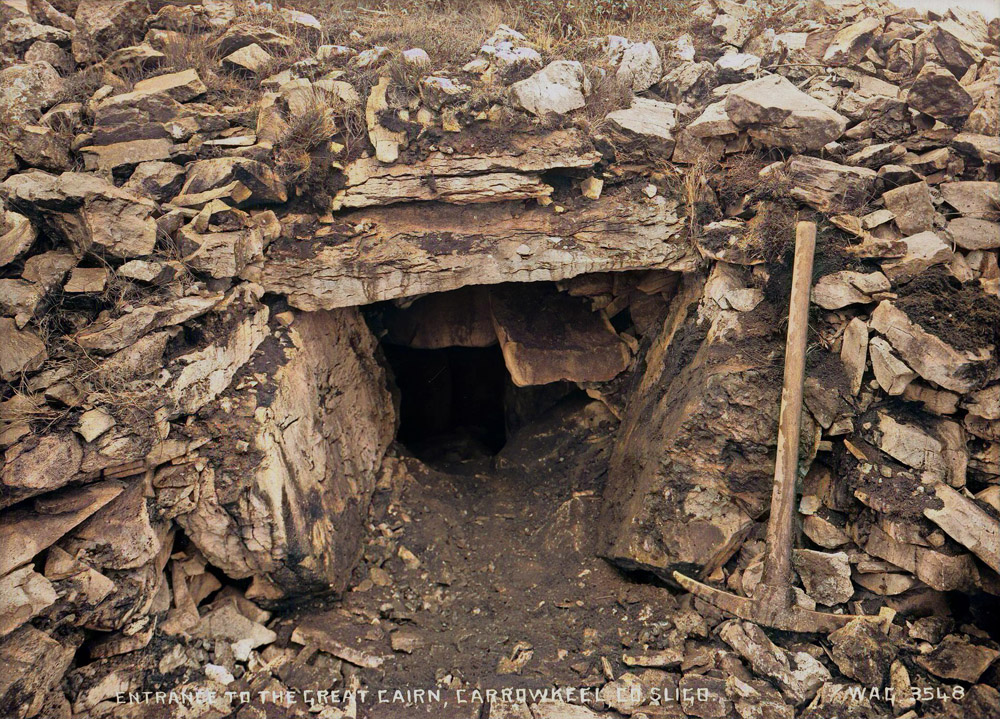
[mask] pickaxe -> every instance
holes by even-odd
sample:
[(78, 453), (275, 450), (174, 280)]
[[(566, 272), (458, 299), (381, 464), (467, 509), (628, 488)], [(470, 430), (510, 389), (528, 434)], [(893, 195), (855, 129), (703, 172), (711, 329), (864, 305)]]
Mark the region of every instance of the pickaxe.
[(673, 578), (686, 590), (725, 611), (743, 619), (780, 630), (816, 633), (828, 633), (859, 617), (818, 612), (798, 607), (794, 602), (792, 590), (792, 548), (794, 540), (794, 512), (799, 449), (800, 427), (812, 272), (816, 237), (816, 224), (800, 221), (797, 226), (780, 411), (777, 452), (770, 512), (766, 535), (766, 550), (762, 578), (752, 598), (739, 596), (711, 587), (674, 571)]

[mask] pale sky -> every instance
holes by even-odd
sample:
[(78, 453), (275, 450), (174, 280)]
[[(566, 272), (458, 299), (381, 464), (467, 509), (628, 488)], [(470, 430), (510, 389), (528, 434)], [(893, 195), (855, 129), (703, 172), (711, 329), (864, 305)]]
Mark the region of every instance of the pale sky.
[(1000, 0), (891, 0), (894, 4), (900, 7), (909, 7), (921, 10), (932, 10), (944, 13), (949, 7), (959, 7), (980, 12), (988, 19), (1000, 16)]

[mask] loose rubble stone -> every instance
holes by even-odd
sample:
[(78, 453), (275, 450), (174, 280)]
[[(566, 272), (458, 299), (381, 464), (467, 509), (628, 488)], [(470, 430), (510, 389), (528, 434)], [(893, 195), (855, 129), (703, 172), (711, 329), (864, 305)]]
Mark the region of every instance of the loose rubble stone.
[(795, 152), (818, 149), (840, 137), (843, 133), (848, 120), (825, 105), (797, 89), (791, 82), (779, 75), (770, 75), (759, 79), (739, 85), (730, 92), (726, 99), (725, 110), (731, 121), (739, 127), (747, 129), (750, 135), (768, 146), (783, 147)]
[(112, 184), (96, 175), (83, 173), (67, 172), (57, 176), (35, 171), (16, 175), (0, 184), (0, 192), (30, 215), (63, 237), (80, 254), (90, 251), (103, 251), (114, 257), (125, 259), (150, 254), (156, 243), (156, 223), (152, 216), (154, 207), (152, 203), (117, 188)]
[(846, 66), (854, 65), (862, 59), (882, 31), (882, 21), (877, 18), (867, 18), (847, 26), (837, 32), (834, 36), (823, 57), (824, 63)]
[(874, 621), (865, 619), (856, 619), (829, 635), (829, 640), (832, 646), (831, 655), (840, 671), (864, 684), (881, 687), (890, 665), (897, 653), (897, 649)]
[(630, 44), (624, 51), (616, 73), (616, 78), (623, 86), (628, 87), (635, 93), (643, 92), (659, 81), (662, 73), (660, 57), (655, 45), (651, 42)]
[(0, 71), (0, 123), (6, 127), (18, 127), (35, 120), (49, 107), (57, 101), (63, 91), (64, 82), (55, 69), (47, 62), (33, 62), (28, 64), (10, 66)]
[(854, 595), (854, 588), (851, 579), (851, 571), (847, 554), (843, 552), (833, 554), (803, 549), (797, 549), (794, 555), (795, 567), (803, 583), (806, 593), (818, 603), (830, 606), (848, 601)]
[(938, 647), (926, 655), (916, 657), (916, 663), (935, 676), (967, 682), (976, 682), (985, 671), (1000, 655), (1000, 651), (993, 648), (971, 644), (958, 635), (952, 634), (944, 638)]
[(934, 118), (947, 123), (957, 123), (971, 112), (974, 106), (972, 98), (950, 71), (928, 62), (923, 68), (908, 90), (906, 99), (910, 106)]
[(528, 78), (512, 85), (510, 89), (512, 102), (518, 107), (538, 116), (543, 116), (549, 113), (561, 115), (580, 108), (586, 104), (586, 96), (590, 91), (590, 84), (580, 62), (560, 60), (551, 63)]
[(934, 229), (935, 223), (935, 209), (932, 202), (928, 185), (924, 182), (919, 182), (886, 191), (882, 196), (887, 209), (893, 213), (895, 222), (904, 235), (913, 235)]
[(22, 373), (35, 371), (40, 368), (47, 358), (45, 343), (33, 332), (27, 329), (22, 330), (18, 328), (14, 320), (6, 317), (0, 317), (0, 377), (5, 381), (12, 381)]
[(749, 662), (755, 671), (775, 681), (789, 699), (797, 705), (810, 701), (819, 689), (831, 676), (822, 664), (805, 652), (790, 653), (775, 645), (757, 625), (749, 622), (728, 621), (719, 632), (720, 637), (745, 659)]

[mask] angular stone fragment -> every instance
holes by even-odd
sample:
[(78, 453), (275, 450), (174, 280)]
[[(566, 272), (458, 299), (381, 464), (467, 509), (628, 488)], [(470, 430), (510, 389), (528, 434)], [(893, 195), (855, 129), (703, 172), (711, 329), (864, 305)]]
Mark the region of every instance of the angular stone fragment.
[(163, 161), (173, 157), (175, 145), (170, 138), (153, 138), (119, 142), (103, 145), (90, 145), (79, 149), (84, 158), (86, 169), (113, 172), (124, 171), (140, 163), (151, 161)]
[(974, 105), (972, 98), (951, 72), (932, 63), (926, 63), (908, 90), (906, 101), (913, 108), (943, 122), (956, 124), (962, 121), (972, 112)]
[(906, 254), (901, 258), (881, 263), (883, 271), (895, 285), (903, 284), (915, 278), (934, 265), (950, 262), (954, 258), (954, 254), (949, 246), (934, 232), (927, 231), (907, 237), (902, 240), (906, 248)]
[(858, 318), (853, 318), (848, 324), (844, 331), (841, 349), (841, 357), (849, 383), (852, 394), (856, 396), (859, 392), (866, 366), (869, 333), (866, 323)]
[(972, 251), (996, 249), (1000, 248), (1000, 222), (996, 222), (972, 217), (959, 217), (948, 222), (946, 232), (954, 244), (963, 249)]
[(40, 368), (48, 356), (44, 342), (33, 332), (27, 329), (22, 330), (18, 329), (15, 320), (7, 317), (0, 317), (0, 379), (7, 381), (12, 381), (22, 373), (35, 371)]
[(770, 75), (739, 85), (730, 92), (726, 99), (725, 109), (731, 121), (767, 146), (786, 148), (794, 152), (816, 150), (839, 138), (846, 128), (847, 119), (814, 98), (802, 92), (781, 75)]
[(586, 96), (590, 91), (590, 85), (582, 65), (577, 61), (557, 60), (525, 79), (515, 83), (510, 87), (511, 99), (515, 106), (540, 117), (550, 113), (562, 115), (586, 105)]
[(915, 660), (917, 664), (932, 674), (941, 678), (974, 683), (1000, 655), (1000, 651), (989, 647), (972, 644), (958, 635), (952, 634), (945, 637), (939, 645), (928, 654), (919, 656)]
[(10, 211), (0, 212), (0, 267), (5, 266), (24, 254), (35, 241), (37, 234), (31, 222), (23, 215)]
[(975, 37), (961, 24), (950, 19), (935, 21), (932, 31), (934, 45), (946, 65), (957, 72), (959, 76), (969, 68), (983, 60), (983, 54)]
[(648, 89), (661, 79), (662, 70), (660, 57), (654, 42), (632, 43), (624, 51), (616, 73), (616, 78), (621, 85), (629, 88), (635, 93), (639, 93)]
[(828, 553), (798, 548), (794, 553), (794, 565), (807, 594), (819, 604), (830, 606), (848, 601), (854, 595), (854, 588), (851, 579), (851, 569), (847, 554), (843, 552)]
[(190, 226), (186, 226), (178, 232), (178, 248), (183, 255), (182, 262), (196, 272), (204, 272), (215, 278), (237, 277), (249, 263), (261, 259), (264, 246), (263, 234), (259, 228), (251, 227), (225, 232), (199, 232)]
[(814, 658), (805, 652), (790, 653), (775, 645), (758, 626), (749, 622), (734, 620), (725, 623), (719, 631), (719, 636), (749, 663), (754, 671), (775, 681), (789, 699), (796, 704), (802, 704), (812, 699), (822, 684), (831, 678), (828, 670)]
[[(49, 635), (29, 625), (21, 627), (0, 641), (0, 662), (5, 669), (0, 674), (0, 706), (13, 719), (23, 719), (43, 716), (45, 701), (53, 688), (57, 686), (70, 666), (82, 638), (69, 634), (58, 641)], [(69, 707), (66, 712), (52, 715), (61, 717), (68, 715)]]
[(122, 259), (146, 255), (152, 252), (156, 241), (156, 223), (152, 216), (155, 206), (149, 201), (119, 189), (99, 176), (85, 173), (65, 172), (59, 176), (33, 171), (12, 176), (0, 185), (0, 192), (27, 214), (66, 239), (79, 255), (91, 251), (101, 251)]
[(71, 270), (70, 276), (63, 288), (66, 293), (94, 293), (101, 292), (105, 289), (108, 279), (108, 271), (105, 267), (89, 268), (77, 267)]
[(190, 632), (194, 637), (229, 643), (236, 658), (240, 661), (247, 661), (251, 650), (273, 642), (278, 638), (275, 632), (241, 614), (233, 603), (227, 602), (206, 614)]
[(67, 490), (55, 496), (50, 495), (45, 498), (45, 502), (34, 509), (15, 509), (0, 515), (0, 576), (29, 561), (121, 493), (123, 485), (117, 482), (103, 482), (78, 489)]
[(791, 193), (793, 197), (823, 212), (851, 212), (867, 203), (873, 192), (876, 172), (866, 168), (849, 167), (826, 160), (799, 155), (795, 155), (786, 164), (784, 173), (791, 185)]
[(182, 323), (208, 312), (221, 298), (221, 294), (209, 294), (204, 296), (194, 295), (180, 298), (164, 305), (144, 305), (118, 318), (99, 321), (81, 331), (75, 335), (75, 340), (82, 348), (104, 352), (114, 352), (132, 344), (144, 335), (155, 330)]
[(38, 614), (44, 609), (54, 603), (57, 597), (51, 583), (31, 567), (22, 567), (0, 578), (0, 637), (5, 636)]
[(72, 51), (78, 63), (91, 62), (120, 48), (135, 44), (142, 34), (143, 26), (148, 16), (148, 0), (79, 0), (74, 17), (77, 29), (72, 41)]
[(869, 352), (875, 377), (879, 384), (886, 393), (892, 396), (903, 394), (909, 385), (918, 375), (893, 353), (890, 344), (880, 337), (874, 337), (869, 344)]
[(653, 99), (634, 97), (629, 108), (613, 111), (606, 116), (606, 120), (613, 128), (631, 138), (637, 139), (668, 142), (673, 140), (672, 131), (676, 124), (676, 106), (672, 103), (666, 103)]
[(886, 208), (893, 213), (896, 224), (904, 235), (912, 235), (934, 229), (935, 210), (931, 198), (929, 188), (926, 182), (920, 182), (902, 186), (888, 191), (883, 194), (883, 198)]
[(939, 188), (945, 201), (964, 216), (995, 221), (1000, 217), (1000, 187), (996, 182), (982, 181), (957, 181), (942, 183)]
[(494, 325), (511, 378), (516, 386), (540, 385), (563, 380), (575, 382), (598, 382), (611, 380), (628, 366), (631, 356), (628, 346), (622, 341), (604, 316), (590, 311), (587, 302), (534, 284), (513, 290), (497, 287), (491, 291), (491, 306)]
[(1000, 522), (976, 503), (946, 484), (938, 483), (933, 486), (933, 494), (944, 506), (924, 509), (922, 514), (940, 527), (950, 536), (978, 556), (984, 563), (995, 571), (1000, 573)]
[(147, 196), (159, 202), (165, 201), (178, 194), (183, 184), (185, 176), (184, 168), (171, 162), (155, 161), (146, 161), (138, 164), (124, 185), (122, 189), (141, 195)]
[(875, 302), (871, 294), (888, 291), (892, 288), (888, 280), (881, 272), (863, 273), (852, 271), (840, 271), (823, 276), (815, 282), (812, 292), (812, 301), (827, 310), (839, 309), (851, 304)]
[(832, 645), (831, 656), (842, 673), (867, 685), (880, 686), (898, 650), (882, 630), (876, 620), (856, 619), (829, 635), (829, 640)]
[(7, 128), (18, 127), (36, 120), (44, 111), (58, 100), (66, 83), (48, 62), (34, 62), (27, 64), (10, 66), (0, 71), (0, 126)]
[(257, 43), (252, 43), (237, 50), (223, 58), (222, 63), (227, 69), (247, 72), (256, 75), (271, 67), (274, 60), (273, 56)]
[(21, 316), (28, 317), (34, 316), (44, 296), (42, 288), (36, 283), (15, 279), (0, 279), (0, 310), (7, 314), (15, 316), (16, 323), (22, 321)]
[(848, 25), (837, 32), (834, 36), (823, 57), (823, 62), (831, 65), (848, 66), (858, 63), (873, 44), (876, 38), (881, 34), (882, 22), (879, 18), (866, 18), (855, 23)]
[(257, 204), (280, 203), (287, 201), (287, 193), (284, 183), (272, 169), (263, 163), (248, 158), (230, 157), (223, 157), (197, 161), (187, 168), (186, 180), (181, 190), (181, 195), (195, 195), (225, 187), (234, 182), (239, 182), (249, 191), (249, 195), (242, 200), (241, 204)]
[(905, 313), (890, 301), (884, 299), (873, 313), (870, 323), (871, 328), (885, 337), (907, 365), (911, 367), (924, 378), (946, 389), (961, 393), (965, 393), (977, 388), (982, 383), (977, 378), (981, 369), (989, 364), (992, 358), (992, 352), (986, 348), (975, 350), (958, 350), (912, 321)]

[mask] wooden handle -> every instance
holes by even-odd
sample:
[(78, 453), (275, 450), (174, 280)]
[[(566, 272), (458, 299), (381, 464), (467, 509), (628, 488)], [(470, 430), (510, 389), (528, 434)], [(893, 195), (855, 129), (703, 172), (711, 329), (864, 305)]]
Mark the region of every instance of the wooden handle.
[(780, 409), (777, 452), (769, 520), (766, 536), (766, 555), (762, 584), (777, 591), (771, 593), (788, 607), (791, 600), (791, 565), (801, 417), (809, 309), (816, 236), (816, 224), (808, 222), (799, 222), (796, 227), (796, 240), (786, 342), (783, 384)]

